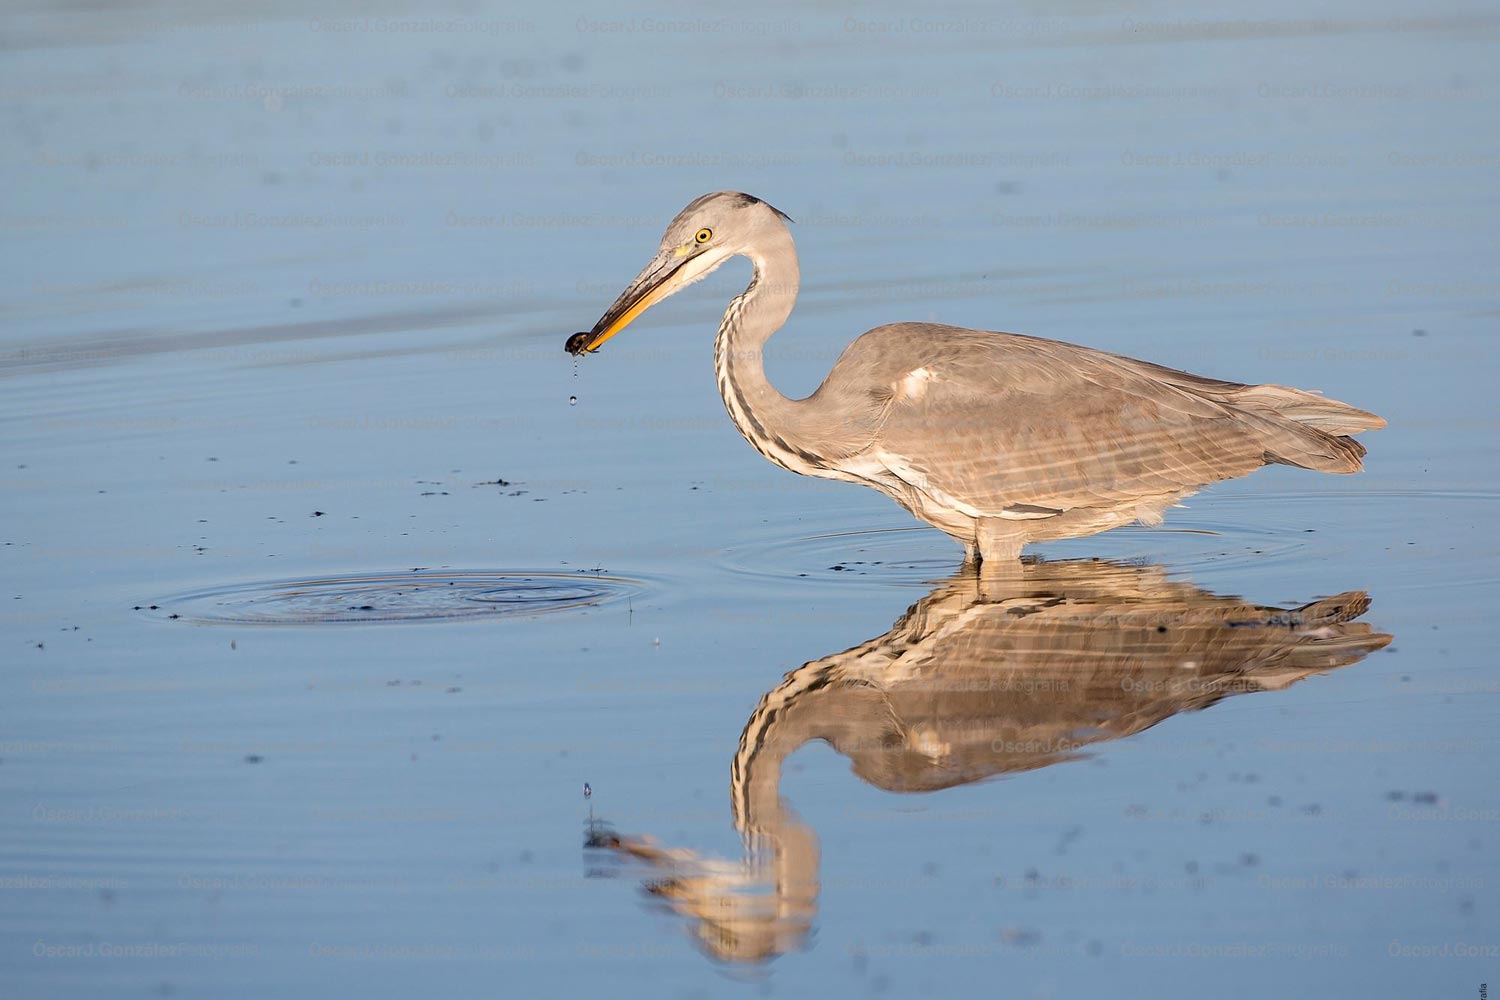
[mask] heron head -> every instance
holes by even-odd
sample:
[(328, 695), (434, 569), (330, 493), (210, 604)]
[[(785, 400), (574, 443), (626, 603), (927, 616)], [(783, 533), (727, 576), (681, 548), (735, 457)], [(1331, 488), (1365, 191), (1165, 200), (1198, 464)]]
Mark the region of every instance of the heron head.
[(575, 355), (595, 350), (653, 305), (706, 276), (732, 256), (749, 252), (770, 229), (784, 233), (786, 216), (760, 199), (739, 192), (721, 191), (699, 197), (682, 210), (667, 227), (658, 252), (587, 334), (576, 334), (567, 341), (567, 350)]

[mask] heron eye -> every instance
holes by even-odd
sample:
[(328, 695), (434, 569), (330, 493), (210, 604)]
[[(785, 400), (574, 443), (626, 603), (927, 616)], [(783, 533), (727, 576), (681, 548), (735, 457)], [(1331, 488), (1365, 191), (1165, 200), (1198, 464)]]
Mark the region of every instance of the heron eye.
[(702, 228), (695, 234), (695, 242), (699, 244), (706, 244), (712, 237), (712, 230), (708, 228)]

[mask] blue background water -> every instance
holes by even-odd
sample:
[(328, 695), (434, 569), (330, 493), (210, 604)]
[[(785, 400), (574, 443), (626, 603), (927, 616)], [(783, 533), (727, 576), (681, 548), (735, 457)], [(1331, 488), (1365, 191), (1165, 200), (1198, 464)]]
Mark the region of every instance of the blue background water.
[[(1012, 993), (1473, 995), (1496, 967), (1494, 729), (1500, 678), (1486, 635), (1496, 588), (1496, 117), (1496, 15), (1488, 4), (1151, 5), (836, 9), (459, 5), (439, 13), (392, 5), (238, 8), (148, 3), (115, 10), (24, 4), (3, 15), (0, 311), (0, 567), (0, 968), (12, 996), (490, 993), (645, 996)], [(743, 445), (716, 398), (708, 342), (748, 267), (730, 265), (576, 367), (559, 349), (566, 334), (592, 325), (688, 199), (721, 187), (757, 193), (795, 218), (804, 294), (767, 364), (784, 392), (810, 392), (848, 339), (884, 321), (931, 320), (1069, 339), (1220, 377), (1318, 388), (1389, 418), (1355, 480), (1275, 468), (1204, 493), (1166, 524), (1045, 547), (1046, 556), (1148, 560), (1209, 591), (1286, 605), (1360, 588), (1375, 600), (1367, 619), (1396, 642), (1355, 667), (1169, 720), (1078, 762), (923, 796), (896, 795), (865, 784), (825, 745), (795, 755), (781, 789), (822, 841), (817, 931), (805, 947), (747, 972), (700, 955), (687, 922), (648, 904), (638, 888), (652, 873), (581, 850), (588, 806), (619, 828), (704, 854), (738, 856), (726, 788), (744, 720), (787, 670), (879, 635), (958, 560), (953, 546), (869, 491), (788, 476)], [(416, 568), (598, 571), (637, 582), (626, 601), (489, 623), (286, 627), (190, 624), (135, 610), (191, 591)]]

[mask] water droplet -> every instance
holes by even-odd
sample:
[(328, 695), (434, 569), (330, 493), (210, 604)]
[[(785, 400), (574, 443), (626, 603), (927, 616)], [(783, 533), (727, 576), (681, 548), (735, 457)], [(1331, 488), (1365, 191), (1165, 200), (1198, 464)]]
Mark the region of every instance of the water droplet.
[(577, 399), (576, 395), (569, 397), (569, 404), (575, 406), (577, 403)]

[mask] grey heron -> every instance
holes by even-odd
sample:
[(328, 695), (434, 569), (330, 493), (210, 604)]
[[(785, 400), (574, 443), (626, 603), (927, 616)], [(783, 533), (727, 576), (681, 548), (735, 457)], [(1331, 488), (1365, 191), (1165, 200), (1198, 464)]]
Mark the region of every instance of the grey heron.
[(1242, 476), (1270, 463), (1344, 475), (1360, 471), (1365, 450), (1351, 435), (1386, 425), (1374, 414), (1299, 388), (1212, 379), (1112, 353), (1038, 337), (914, 322), (879, 326), (849, 344), (819, 388), (805, 399), (788, 399), (769, 382), (762, 363), (763, 347), (790, 315), (800, 286), (798, 259), (785, 214), (747, 193), (720, 191), (696, 198), (670, 222), (657, 253), (590, 331), (570, 336), (565, 348), (574, 355), (595, 351), (652, 306), (697, 281), (737, 254), (749, 258), (755, 272), (746, 290), (730, 302), (716, 337), (714, 361), (719, 390), (734, 425), (761, 454), (790, 472), (869, 485), (964, 545), (967, 563), (1014, 564), (1026, 542), (1091, 535), (1132, 522), (1159, 524), (1164, 510), (1210, 483)]

